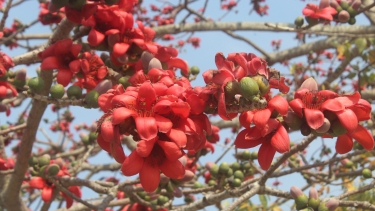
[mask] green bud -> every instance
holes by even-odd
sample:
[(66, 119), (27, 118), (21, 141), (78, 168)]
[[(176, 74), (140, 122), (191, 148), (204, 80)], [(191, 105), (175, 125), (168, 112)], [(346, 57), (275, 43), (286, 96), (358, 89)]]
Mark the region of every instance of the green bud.
[(68, 98), (73, 99), (81, 99), (82, 95), (82, 88), (78, 86), (74, 85), (72, 86), (70, 86), (67, 90), (67, 94)]
[(190, 69), (191, 74), (194, 75), (198, 75), (200, 71), (200, 68), (196, 66), (192, 66)]
[(94, 132), (90, 132), (89, 135), (89, 141), (92, 142), (96, 140), (98, 136), (98, 133)]
[[(33, 77), (35, 78), (31, 78), (28, 82), (28, 84), (30, 91), (32, 91), (34, 93), (38, 93), (42, 91), (44, 87), (44, 82), (42, 78), (40, 77)], [(23, 88), (23, 85), (22, 86)]]
[(232, 183), (233, 186), (236, 187), (240, 187), (242, 182), (240, 179), (236, 178), (235, 178)]
[(30, 167), (34, 167), (38, 166), (39, 163), (38, 158), (37, 158), (33, 156), (29, 158), (28, 163)]
[(231, 167), (233, 171), (239, 170), (241, 166), (240, 165), (238, 162), (235, 162), (231, 164)]
[(208, 186), (213, 187), (211, 186), (216, 186), (217, 184), (218, 183), (214, 180), (209, 180), (208, 185)]
[(238, 170), (234, 172), (234, 178), (237, 178), (241, 180), (242, 182), (244, 178), (244, 175), (242, 171)]
[(50, 156), (48, 155), (44, 155), (38, 158), (39, 167), (45, 166), (50, 164)]
[(227, 174), (230, 168), (229, 169), (229, 165), (225, 162), (224, 162), (220, 164), (219, 168), (219, 172), (223, 174)]
[(315, 210), (317, 210), (320, 204), (320, 200), (319, 199), (309, 198), (308, 203), (308, 207), (310, 207)]
[(243, 97), (249, 100), (250, 100), (254, 97), (260, 93), (258, 92), (260, 92), (258, 83), (253, 79), (249, 77), (243, 77), (240, 82), (241, 93)]
[(86, 101), (87, 105), (93, 108), (97, 108), (99, 107), (98, 102), (99, 93), (95, 90), (91, 90), (90, 92), (86, 94), (85, 99), (85, 103)]
[(130, 86), (131, 86), (131, 83), (127, 80), (131, 77), (129, 76), (123, 76), (125, 77), (121, 77), (118, 81), (118, 83), (122, 85), (124, 89), (125, 89)]
[(364, 170), (363, 168), (362, 175), (365, 179), (373, 178), (372, 177), (372, 171), (370, 169), (366, 168)]
[(212, 166), (210, 170), (210, 174), (215, 177), (218, 175), (219, 171), (219, 168), (216, 164)]
[(251, 159), (251, 153), (247, 150), (245, 150), (244, 152), (243, 150), (242, 157), (244, 160), (248, 160)]
[(60, 170), (60, 167), (56, 164), (50, 164), (50, 166), (49, 164), (47, 168), (46, 172), (47, 171), (49, 175), (53, 176), (57, 175)]
[(64, 87), (64, 86), (60, 84), (57, 84), (53, 85), (50, 89), (50, 93), (52, 98), (59, 99), (61, 99), (63, 96), (65, 92)]
[(304, 23), (304, 20), (303, 16), (300, 16), (296, 18), (294, 22), (297, 27), (301, 27)]

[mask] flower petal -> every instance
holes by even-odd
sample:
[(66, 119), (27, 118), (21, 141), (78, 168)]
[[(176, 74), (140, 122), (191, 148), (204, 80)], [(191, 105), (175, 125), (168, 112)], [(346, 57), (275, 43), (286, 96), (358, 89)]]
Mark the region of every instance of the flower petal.
[(367, 129), (360, 125), (358, 125), (356, 129), (351, 135), (351, 137), (355, 139), (357, 141), (367, 150), (373, 150), (374, 146), (374, 139), (370, 132)]
[(126, 176), (132, 176), (140, 172), (143, 166), (144, 162), (144, 158), (140, 157), (136, 151), (133, 151), (124, 161), (121, 168), (122, 173)]
[(237, 149), (238, 148), (244, 149), (251, 148), (257, 146), (262, 143), (263, 143), (264, 140), (265, 139), (260, 137), (260, 130), (254, 127), (251, 128), (243, 130), (238, 134), (234, 143)]
[(242, 112), (240, 116), (239, 117), (239, 121), (242, 126), (246, 128), (250, 128), (252, 121), (253, 123), (254, 112), (252, 111), (245, 111), (247, 112)]
[(289, 102), (289, 105), (292, 109), (299, 117), (303, 117), (303, 111), (302, 113), (304, 106), (304, 104), (301, 99), (297, 98)]
[(271, 115), (272, 111), (271, 112), (270, 108), (266, 108), (266, 109), (259, 110), (255, 112), (253, 120), (254, 124), (259, 128), (263, 128), (267, 123)]
[(159, 131), (163, 133), (166, 133), (171, 130), (171, 129), (173, 125), (172, 121), (169, 119), (159, 115), (155, 114), (154, 117), (156, 121), (158, 128)]
[(278, 95), (276, 96), (275, 96), (268, 102), (268, 106), (271, 108), (275, 109), (277, 111), (282, 115), (286, 115), (288, 111), (288, 102), (284, 97)]
[(142, 186), (146, 192), (152, 192), (156, 190), (160, 182), (160, 173), (159, 166), (156, 165), (152, 166), (146, 162), (145, 162), (140, 172), (140, 181), (142, 185)]
[(46, 186), (46, 184), (45, 180), (41, 177), (34, 177), (30, 179), (29, 184), (29, 185), (31, 188), (42, 189)]
[(144, 157), (148, 157), (150, 154), (154, 146), (155, 140), (156, 139), (152, 139), (150, 140), (142, 140), (138, 142), (137, 141), (137, 145), (136, 150), (139, 156)]
[(73, 75), (73, 73), (69, 70), (71, 69), (59, 69), (57, 75), (57, 82), (65, 87), (71, 82)]
[(161, 146), (164, 151), (165, 154), (167, 158), (168, 159), (174, 161), (172, 160), (176, 160), (180, 158), (184, 155), (183, 151), (175, 144), (177, 143), (166, 141), (158, 141), (159, 146)]
[(304, 111), (305, 117), (306, 115), (306, 120), (311, 129), (316, 129), (322, 126), (324, 122), (324, 117), (323, 113), (319, 110), (305, 108)]
[(136, 117), (135, 120), (137, 130), (139, 135), (141, 139), (149, 140), (155, 138), (157, 135), (158, 130), (155, 118), (153, 117)]
[(342, 134), (344, 135), (340, 135), (337, 139), (335, 147), (337, 153), (342, 154), (344, 154), (352, 150), (353, 146), (353, 141), (351, 137), (346, 134)]
[(276, 132), (272, 137), (271, 140), (271, 144), (274, 149), (278, 152), (280, 153), (284, 153), (290, 150), (290, 143), (289, 136), (285, 128), (280, 124)]
[(45, 186), (42, 191), (41, 196), (43, 201), (48, 203), (49, 202), (52, 200), (53, 188), (48, 186)]
[(261, 146), (258, 152), (258, 161), (260, 165), (263, 170), (268, 170), (271, 164), (273, 159), (276, 152), (276, 151), (269, 142), (264, 142)]
[(166, 133), (166, 134), (171, 140), (172, 141), (177, 144), (180, 148), (184, 148), (185, 147), (187, 143), (187, 139), (186, 135), (183, 131), (175, 129), (171, 129), (171, 130)]
[(353, 132), (357, 127), (358, 123), (358, 121), (357, 117), (353, 111), (349, 109), (345, 109), (345, 110), (338, 112), (336, 114), (342, 125), (349, 133)]
[(134, 110), (131, 110), (127, 108), (123, 107), (119, 107), (113, 111), (112, 118), (112, 124), (117, 125), (117, 124), (121, 124), (123, 121), (132, 116), (134, 117), (138, 115), (137, 114)]
[(173, 160), (165, 159), (163, 163), (160, 166), (160, 170), (168, 177), (174, 179), (180, 179), (184, 177), (185, 173), (185, 169), (184, 167), (179, 160)]

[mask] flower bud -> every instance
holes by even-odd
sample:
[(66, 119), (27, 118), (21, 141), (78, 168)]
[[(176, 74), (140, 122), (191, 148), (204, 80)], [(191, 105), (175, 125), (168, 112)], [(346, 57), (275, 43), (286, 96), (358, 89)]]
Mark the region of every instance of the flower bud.
[(341, 159), (341, 163), (344, 167), (349, 169), (353, 167), (354, 163), (348, 159), (346, 158), (342, 160)]
[(31, 78), (28, 82), (28, 85), (31, 92), (36, 93), (38, 93), (42, 91), (44, 87), (44, 80), (40, 77), (33, 77), (35, 78)]
[(143, 68), (148, 70), (148, 67), (151, 60), (152, 59), (155, 57), (150, 53), (146, 51), (144, 51), (141, 55), (141, 61)]
[(249, 77), (243, 77), (240, 82), (241, 93), (243, 97), (249, 100), (250, 100), (260, 92), (258, 83), (253, 79)]
[(96, 108), (100, 107), (99, 106), (98, 101), (99, 93), (95, 90), (91, 90), (90, 92), (86, 94), (85, 99), (85, 101), (89, 107)]
[(187, 160), (186, 156), (181, 156), (183, 157), (179, 158), (179, 160), (184, 167), (186, 166)]
[(207, 170), (211, 170), (212, 166), (217, 165), (215, 163), (211, 162), (207, 162), (205, 165), (205, 166)]
[(179, 179), (179, 181), (183, 182), (187, 182), (192, 180), (193, 179), (195, 175), (192, 171), (188, 170), (185, 170), (185, 173), (183, 178)]
[(196, 66), (192, 66), (190, 69), (190, 73), (193, 75), (198, 75), (200, 71), (200, 68)]
[(361, 4), (361, 0), (354, 0), (351, 5), (352, 8), (356, 11), (358, 11), (359, 7), (360, 9)]
[(299, 89), (308, 89), (310, 91), (318, 91), (318, 85), (315, 79), (311, 77), (310, 77), (306, 79), (301, 85)]
[(311, 187), (309, 193), (309, 195), (308, 206), (314, 209), (314, 210), (318, 209), (318, 208), (320, 204), (320, 202), (317, 190), (313, 187)]
[(297, 27), (301, 27), (304, 23), (304, 20), (303, 16), (300, 16), (296, 18), (294, 22)]
[(338, 19), (341, 23), (345, 23), (349, 21), (350, 17), (350, 14), (347, 12), (349, 11), (343, 10), (338, 14)]
[(65, 93), (64, 86), (60, 84), (57, 84), (53, 85), (50, 89), (50, 94), (52, 98), (57, 99), (61, 99)]
[(45, 166), (49, 164), (50, 164), (50, 155), (46, 154), (38, 158), (39, 167)]
[(219, 168), (219, 172), (223, 174), (227, 174), (230, 169), (228, 164), (225, 162), (224, 162), (220, 164)]
[(148, 66), (147, 72), (153, 68), (162, 69), (163, 69), (162, 66), (161, 62), (157, 59), (156, 58), (152, 58), (149, 63)]
[(315, 130), (317, 133), (323, 134), (327, 132), (330, 128), (331, 125), (329, 120), (326, 118), (324, 118), (324, 120), (323, 125)]
[(330, 0), (321, 0), (319, 5), (319, 9), (323, 9), (327, 7), (329, 7), (330, 3)]
[(95, 90), (100, 94), (98, 95), (100, 95), (106, 92), (110, 89), (112, 88), (112, 84), (111, 80), (106, 79), (106, 80), (101, 81), (99, 84), (98, 83), (94, 89)]
[(160, 179), (160, 184), (167, 184), (170, 180), (171, 179), (163, 174), (161, 174)]
[(47, 167), (46, 171), (49, 175), (53, 176), (57, 175), (60, 170), (60, 167), (56, 164), (51, 164)]
[(80, 99), (82, 96), (82, 88), (78, 86), (74, 85), (72, 86), (70, 86), (67, 90), (67, 94), (68, 98), (73, 99)]
[(308, 203), (308, 197), (303, 193), (301, 189), (295, 186), (292, 186), (290, 190), (290, 192), (292, 196), (295, 200), (296, 205), (296, 209), (299, 210), (306, 208)]
[(372, 177), (372, 171), (370, 169), (366, 168), (364, 170), (363, 168), (362, 175), (365, 179), (373, 178)]
[(336, 199), (332, 199), (332, 198), (328, 200), (329, 201), (323, 202), (321, 203), (318, 208), (318, 211), (333, 211), (338, 207), (339, 203), (340, 202)]
[(183, 195), (182, 191), (178, 186), (174, 186), (173, 193), (174, 196), (178, 198), (181, 198)]
[(330, 6), (336, 9), (339, 5), (337, 1), (335, 0), (331, 0), (330, 2)]

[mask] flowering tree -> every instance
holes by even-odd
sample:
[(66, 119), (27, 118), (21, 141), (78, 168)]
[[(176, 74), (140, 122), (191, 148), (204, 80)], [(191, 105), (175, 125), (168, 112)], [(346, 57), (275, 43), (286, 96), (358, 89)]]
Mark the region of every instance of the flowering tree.
[[(244, 9), (234, 0), (215, 2), (220, 5), (221, 17), (216, 20), (207, 17), (210, 1), (148, 2), (133, 0), (41, 0), (38, 19), (27, 24), (25, 20), (16, 20), (7, 28), (9, 12), (28, 1), (0, 1), (2, 16), (0, 27), (0, 110), (1, 114), (0, 143), (0, 209), (10, 211), (43, 210), (196, 210), (211, 206), (221, 210), (313, 210), (317, 211), (350, 210), (374, 210), (374, 150), (372, 101), (375, 97), (375, 75), (372, 71), (375, 59), (374, 39), (375, 3), (369, 0), (325, 0), (307, 3), (293, 23), (265, 22), (224, 22), (225, 16)], [(212, 60), (216, 65), (200, 72), (200, 68), (181, 58), (187, 46), (200, 47), (201, 41), (198, 31), (221, 31), (233, 38), (244, 42), (253, 48), (254, 52), (219, 52), (199, 59)], [(271, 41), (273, 52), (268, 52), (250, 39), (241, 35), (237, 31), (293, 32), (299, 42), (297, 46), (283, 49), (279, 38)], [(264, 0), (251, 0), (248, 9), (260, 16), (267, 16), (269, 7)], [(74, 122), (79, 113), (74, 112), (76, 105), (90, 110), (96, 122)], [(48, 35), (29, 32), (37, 22), (52, 30)], [(57, 118), (42, 116), (50, 109), (57, 114)], [(12, 50), (23, 49), (21, 54), (10, 58)], [(50, 133), (40, 127), (43, 122), (50, 125)], [(107, 162), (99, 165), (89, 159), (98, 158)], [(29, 45), (35, 39), (45, 40), (43, 44)], [(355, 22), (362, 19), (370, 23), (364, 26)], [(13, 121), (9, 116), (15, 112), (20, 115)], [(289, 182), (300, 177), (300, 183)], [(196, 86), (192, 83), (200, 80), (201, 84)], [(215, 162), (211, 156), (219, 154)], [(331, 187), (339, 190), (330, 193)]]

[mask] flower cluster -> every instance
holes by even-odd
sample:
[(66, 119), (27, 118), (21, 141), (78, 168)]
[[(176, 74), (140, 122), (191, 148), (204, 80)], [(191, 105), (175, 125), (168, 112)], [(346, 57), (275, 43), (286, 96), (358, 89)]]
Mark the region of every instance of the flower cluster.
[[(42, 190), (41, 195), (43, 201), (47, 203), (53, 200), (54, 191), (58, 191), (55, 185), (51, 180), (53, 180), (52, 176), (62, 177), (65, 176), (70, 176), (68, 170), (64, 161), (60, 158), (55, 160), (51, 160), (49, 155), (45, 155), (38, 158), (33, 156), (29, 159), (29, 163), (31, 167), (30, 170), (30, 174), (33, 176), (28, 183), (30, 188), (34, 189), (38, 189)], [(67, 188), (70, 192), (79, 198), (81, 198), (82, 194), (80, 187), (76, 186), (71, 186)], [(66, 202), (66, 207), (69, 208), (73, 205), (73, 199), (69, 196), (64, 193), (65, 192), (60, 192), (61, 196), (65, 198)]]
[[(184, 154), (184, 150), (191, 150), (196, 151), (204, 147), (207, 141), (206, 134), (211, 135), (211, 126), (207, 116), (203, 114), (205, 103), (198, 95), (197, 91), (191, 87), (190, 83), (185, 77), (177, 78), (173, 70), (162, 70), (162, 62), (148, 53), (143, 53), (141, 59), (143, 65), (128, 81), (132, 84), (124, 90), (120, 84), (99, 97), (99, 106), (105, 113), (99, 121), (99, 129), (98, 144), (115, 158), (117, 162), (123, 163), (121, 170), (128, 177), (139, 173), (142, 186), (148, 192), (154, 191), (159, 186), (160, 171), (170, 178), (181, 179), (185, 173), (185, 169), (179, 160)], [(126, 158), (120, 141), (122, 135), (130, 135), (137, 141), (137, 148)], [(150, 181), (150, 177), (155, 178)]]
[(292, 128), (300, 129), (303, 135), (308, 135), (311, 133), (325, 137), (337, 137), (336, 147), (336, 151), (341, 154), (349, 152), (353, 147), (353, 139), (357, 140), (365, 149), (370, 150), (374, 149), (374, 139), (370, 132), (358, 123), (361, 121), (367, 120), (371, 118), (371, 105), (365, 100), (363, 100), (358, 92), (348, 95), (340, 95), (334, 92), (327, 90), (318, 91), (318, 87), (315, 80), (309, 77), (301, 86), (294, 96), (294, 100), (290, 101), (289, 104), (294, 113), (289, 113), (285, 119), (287, 124)]
[(68, 38), (54, 43), (38, 55), (42, 59), (41, 68), (43, 70), (52, 70), (57, 69), (57, 82), (63, 86), (67, 86), (71, 81), (75, 74), (79, 79), (79, 83), (77, 84), (90, 90), (94, 88), (98, 84), (102, 81), (107, 74), (108, 70), (104, 63), (99, 56), (94, 53), (90, 52), (85, 52), (81, 53), (82, 45), (78, 44), (73, 44), (72, 40)]

